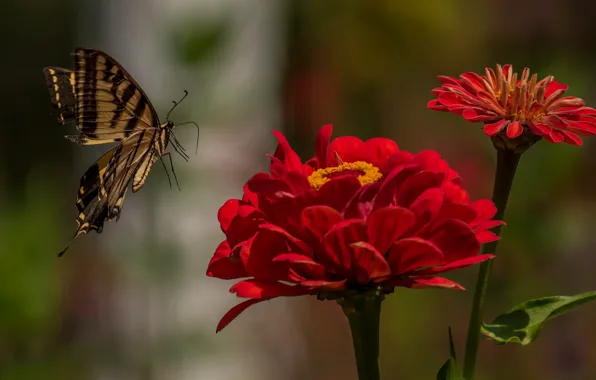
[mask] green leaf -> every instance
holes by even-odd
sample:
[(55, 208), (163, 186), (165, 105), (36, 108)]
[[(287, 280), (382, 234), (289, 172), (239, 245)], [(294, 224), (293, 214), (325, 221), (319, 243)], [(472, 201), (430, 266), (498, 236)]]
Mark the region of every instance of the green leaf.
[(498, 344), (503, 344), (512, 342), (527, 345), (534, 341), (547, 321), (567, 312), (586, 303), (596, 299), (596, 291), (591, 291), (572, 296), (555, 296), (540, 298), (528, 301), (516, 306), (507, 312), (499, 316), (491, 324), (483, 324), (481, 331), (485, 335), (492, 339)]
[(454, 346), (451, 329), (449, 328), (450, 357), (440, 369), (437, 375), (436, 380), (465, 380), (461, 375), (457, 366), (455, 349)]

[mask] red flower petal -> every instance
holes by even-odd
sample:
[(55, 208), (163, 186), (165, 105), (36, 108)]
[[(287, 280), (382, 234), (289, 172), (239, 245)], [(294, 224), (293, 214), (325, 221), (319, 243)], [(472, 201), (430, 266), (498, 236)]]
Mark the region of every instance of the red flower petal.
[(289, 171), (291, 172), (286, 172), (279, 178), (288, 185), (292, 194), (300, 194), (307, 191), (311, 189), (310, 184), (306, 175), (302, 173), (294, 171)]
[(349, 136), (345, 136), (334, 139), (329, 146), (326, 159), (328, 166), (337, 166), (341, 163), (337, 161), (336, 153), (343, 162), (354, 162), (363, 160), (365, 153), (365, 146), (363, 141), (357, 137)]
[(332, 227), (343, 219), (338, 211), (328, 206), (313, 206), (305, 208), (302, 212), (302, 224), (306, 230), (316, 237), (317, 241), (322, 241), (324, 236)]
[(446, 107), (439, 102), (439, 100), (435, 100), (437, 99), (433, 100), (432, 100), (427, 103), (427, 108), (438, 111), (448, 111), (447, 107)]
[(288, 170), (301, 171), (302, 169), (302, 164), (300, 159), (296, 152), (293, 150), (285, 137), (281, 132), (277, 131), (272, 131), (278, 141), (278, 146), (274, 155), (276, 157), (283, 163)]
[(394, 243), (388, 254), (387, 261), (391, 269), (392, 275), (399, 275), (408, 273), (421, 268), (442, 264), (444, 263), (444, 256), (438, 247), (430, 242), (420, 238), (407, 238)]
[(433, 169), (444, 172), (449, 169), (448, 165), (441, 157), (438, 152), (430, 150), (424, 150), (415, 155), (411, 159), (411, 161), (420, 165), (420, 170), (425, 169)]
[(249, 190), (247, 185), (246, 183), (243, 187), (243, 192), (242, 201), (253, 206), (258, 208), (259, 205), (258, 200), (259, 199), (258, 195)]
[(437, 217), (442, 207), (444, 201), (443, 192), (440, 188), (432, 188), (425, 191), (413, 202), (409, 208), (417, 218), (416, 230), (420, 230), (421, 229)]
[(470, 199), (468, 194), (462, 187), (455, 183), (453, 183), (457, 180), (453, 180), (453, 182), (444, 182), (441, 188), (443, 190), (446, 201), (458, 203), (469, 203)]
[(422, 194), (430, 188), (440, 187), (441, 184), (445, 178), (445, 173), (439, 172), (422, 171), (411, 176), (403, 182), (401, 186), (400, 186), (396, 195), (396, 203), (400, 206), (409, 206)]
[(409, 162), (413, 159), (414, 155), (412, 153), (404, 151), (398, 151), (398, 152), (390, 156), (387, 161), (381, 168), (383, 175), (387, 177), (391, 173), (395, 175), (400, 173), (393, 173), (394, 169)]
[(304, 295), (310, 293), (310, 289), (295, 285), (289, 285), (279, 282), (273, 282), (254, 280), (246, 280), (237, 283), (230, 288), (230, 293), (235, 293), (238, 297), (256, 299), (270, 299), (281, 296), (293, 296)]
[(452, 219), (444, 222), (439, 226), (436, 226), (428, 240), (434, 243), (443, 253), (447, 262), (450, 262), (470, 256), (476, 256), (480, 249), (480, 244), (471, 228), (465, 223), (459, 220)]
[(346, 277), (352, 264), (353, 252), (352, 243), (358, 242), (366, 240), (366, 223), (361, 220), (356, 220), (355, 219), (342, 221), (337, 224), (323, 237), (324, 256), (320, 258), (333, 264), (334, 268), (341, 277)]
[(484, 254), (480, 255), (474, 256), (458, 260), (453, 261), (447, 264), (442, 266), (438, 266), (421, 270), (416, 272), (416, 275), (425, 275), (442, 273), (448, 271), (459, 269), (491, 259), (495, 257), (494, 255), (490, 254)]
[(267, 229), (263, 229), (258, 231), (250, 243), (245, 249), (247, 251), (245, 267), (248, 273), (256, 279), (272, 281), (281, 280), (290, 280), (287, 266), (285, 264), (273, 261), (276, 256), (290, 252), (287, 239), (282, 235), (276, 232)]
[(237, 215), (233, 218), (225, 233), (227, 240), (231, 248), (233, 248), (237, 245), (251, 238), (257, 231), (260, 225), (264, 223), (263, 216), (259, 211), (247, 214), (245, 211), (255, 210), (251, 207), (244, 207), (240, 206), (238, 209)]
[(500, 239), (500, 237), (489, 231), (483, 231), (479, 232), (475, 233), (477, 239), (480, 244), (483, 244), (498, 240)]
[(476, 219), (474, 224), (478, 224), (481, 221), (489, 220), (495, 216), (497, 209), (493, 202), (487, 199), (482, 199), (471, 203), (471, 206), (476, 213)]
[(374, 165), (375, 167), (382, 168), (389, 157), (393, 155), (399, 151), (398, 145), (392, 140), (385, 138), (373, 138), (364, 142), (365, 147), (366, 151), (366, 156), (365, 161), (366, 161)]
[(563, 135), (564, 137), (564, 141), (570, 145), (581, 146), (583, 145), (583, 141), (576, 135), (573, 133), (566, 131), (560, 131)]
[(236, 318), (244, 311), (249, 307), (257, 303), (268, 300), (266, 299), (250, 299), (235, 306), (226, 313), (221, 319), (218, 324), (216, 330), (216, 334), (222, 330), (231, 322)]
[(221, 228), (224, 233), (226, 232), (233, 219), (237, 214), (239, 206), (239, 200), (235, 199), (230, 199), (223, 204), (218, 211), (218, 219), (220, 223)]
[(346, 285), (347, 279), (342, 279), (344, 280), (336, 281), (310, 280), (302, 281), (300, 284), (305, 287), (327, 291), (342, 291), (346, 289)]
[(318, 202), (325, 204), (339, 211), (341, 211), (345, 209), (348, 203), (361, 188), (361, 185), (358, 179), (354, 176), (350, 175), (350, 176), (332, 179), (326, 183), (319, 189), (317, 198)]
[(435, 218), (434, 222), (438, 223), (447, 219), (459, 219), (465, 222), (470, 224), (471, 227), (475, 225), (475, 221), (478, 217), (477, 213), (469, 204), (463, 203), (457, 203), (443, 202), (437, 216)]
[(494, 123), (488, 124), (486, 124), (483, 128), (484, 132), (489, 136), (493, 136), (499, 133), (505, 127), (509, 124), (509, 120), (505, 119), (503, 119)]
[(369, 283), (372, 280), (384, 279), (390, 276), (391, 272), (388, 264), (384, 257), (372, 245), (365, 242), (359, 242), (351, 245), (354, 250), (354, 261), (353, 266), (355, 270), (357, 282), (364, 285)]
[(248, 274), (245, 270), (241, 260), (237, 257), (231, 256), (231, 251), (227, 241), (223, 241), (218, 246), (208, 266), (206, 276), (215, 277), (223, 279), (235, 279), (243, 277), (248, 277)]
[(462, 286), (457, 283), (447, 279), (439, 277), (410, 277), (412, 278), (400, 279), (394, 279), (387, 282), (387, 285), (417, 289), (432, 288), (432, 287), (439, 288), (459, 290), (465, 290)]
[(253, 192), (271, 197), (277, 197), (285, 195), (290, 195), (293, 193), (291, 188), (287, 182), (281, 179), (277, 178), (272, 178), (269, 174), (265, 173), (258, 173), (250, 179), (247, 183), (248, 189)]
[(317, 169), (321, 168), (325, 168), (332, 165), (328, 165), (327, 160), (327, 153), (329, 146), (332, 133), (332, 125), (330, 124), (322, 127), (319, 131), (317, 136), (316, 145), (316, 160), (318, 164)]
[(295, 252), (299, 252), (306, 255), (311, 256), (312, 254), (312, 249), (309, 245), (282, 228), (273, 224), (262, 224), (260, 227), (261, 230), (268, 230), (272, 232), (276, 233), (282, 236), (285, 240), (288, 248)]
[(511, 139), (519, 137), (523, 132), (523, 128), (522, 124), (518, 121), (514, 121), (508, 125), (507, 128), (506, 133), (507, 137)]
[[(417, 163), (410, 162), (406, 164), (398, 164), (387, 176), (382, 183), (374, 199), (374, 209), (396, 205), (397, 193), (402, 183), (408, 176), (409, 171), (417, 167)], [(397, 155), (391, 156), (396, 157)]]
[(293, 281), (300, 282), (309, 279), (325, 279), (325, 267), (321, 264), (316, 262), (310, 257), (305, 255), (293, 253), (289, 253), (287, 254), (282, 254), (272, 259), (277, 262), (283, 262), (300, 278), (296, 277)]
[(476, 108), (466, 108), (462, 115), (467, 121), (474, 122), (481, 122), (494, 121), (499, 118), (495, 113), (491, 112), (487, 112), (484, 110)]
[(378, 181), (361, 187), (347, 204), (343, 212), (344, 218), (348, 219), (351, 218), (366, 219), (373, 209), (373, 201), (378, 192), (380, 185)]
[(387, 252), (391, 245), (416, 223), (416, 217), (413, 212), (405, 208), (397, 207), (387, 207), (373, 211), (369, 216), (367, 222), (368, 227), (367, 232), (370, 242), (379, 252), (383, 253)]

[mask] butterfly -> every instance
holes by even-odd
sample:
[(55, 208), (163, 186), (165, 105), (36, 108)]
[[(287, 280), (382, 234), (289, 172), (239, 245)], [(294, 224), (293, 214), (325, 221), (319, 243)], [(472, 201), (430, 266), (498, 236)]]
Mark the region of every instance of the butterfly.
[(78, 134), (64, 136), (69, 140), (80, 145), (118, 143), (118, 145), (101, 156), (81, 177), (76, 204), (79, 213), (76, 219), (78, 226), (71, 242), (59, 253), (60, 257), (80, 234), (87, 234), (91, 229), (101, 234), (105, 221), (118, 220), (131, 181), (133, 194), (141, 189), (153, 164), (168, 155), (173, 172), (172, 158), (167, 150), (170, 140), (175, 150), (187, 161), (189, 157), (172, 132), (175, 124), (168, 119), (171, 112), (189, 93), (185, 91), (184, 97), (174, 105), (166, 117), (166, 123), (160, 123), (154, 108), (143, 90), (127, 71), (114, 59), (105, 53), (95, 49), (77, 48), (74, 53), (74, 70), (55, 67), (47, 67), (43, 69), (52, 104), (59, 110), (58, 121), (62, 125), (75, 121)]

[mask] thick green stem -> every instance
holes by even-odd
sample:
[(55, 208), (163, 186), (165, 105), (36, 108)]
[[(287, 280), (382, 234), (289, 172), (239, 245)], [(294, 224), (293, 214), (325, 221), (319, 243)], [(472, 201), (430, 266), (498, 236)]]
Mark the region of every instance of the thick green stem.
[(349, 321), (355, 354), (356, 361), (359, 380), (380, 380), (379, 361), (379, 332), (381, 304), (385, 296), (373, 294), (364, 294), (342, 299), (338, 301)]
[[(485, 297), (492, 268), (493, 260), (489, 260), (482, 263), (479, 270), (469, 324), (468, 331), (465, 354), (464, 371), (464, 378), (467, 380), (473, 380), (475, 368), (477, 352), (480, 338), (480, 330), (483, 318), (483, 312)], [(502, 149), (497, 149), (497, 165), (493, 190), (493, 195), (492, 199), (498, 210), (495, 216), (496, 220), (503, 220), (508, 200), (514, 177), (521, 154)], [(495, 253), (497, 248), (498, 240), (484, 245), (482, 253)], [(495, 235), (500, 236), (501, 226), (494, 228)]]

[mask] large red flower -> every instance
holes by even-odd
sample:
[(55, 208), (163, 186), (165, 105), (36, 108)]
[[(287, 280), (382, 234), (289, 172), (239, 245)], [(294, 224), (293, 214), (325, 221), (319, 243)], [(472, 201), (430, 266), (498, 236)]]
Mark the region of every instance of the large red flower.
[(439, 276), (443, 272), (468, 266), (489, 259), (493, 255), (479, 255), (480, 244), (498, 239), (489, 229), (502, 223), (492, 219), (497, 210), (490, 200), (470, 202), (468, 195), (460, 186), (460, 178), (435, 151), (426, 151), (416, 154), (400, 151), (396, 143), (388, 139), (378, 138), (362, 141), (355, 137), (343, 137), (330, 141), (332, 129), (329, 124), (319, 131), (316, 146), (316, 157), (303, 164), (281, 133), (275, 132), (280, 144), (271, 159), (270, 173), (258, 173), (245, 184), (243, 199), (230, 199), (220, 208), (218, 217), (226, 238), (217, 248), (207, 270), (207, 275), (224, 279), (242, 279), (229, 290), (248, 300), (231, 309), (218, 324), (218, 332), (250, 305), (277, 297), (328, 293), (340, 295), (345, 291), (380, 289), (389, 293), (396, 286), (416, 288), (433, 287), (463, 289), (460, 285)]
[(439, 76), (442, 86), (431, 91), (438, 98), (428, 103), (428, 108), (439, 111), (447, 111), (461, 115), (467, 120), (473, 122), (485, 122), (484, 131), (489, 136), (500, 135), (509, 139), (515, 139), (525, 133), (529, 133), (553, 143), (563, 142), (574, 145), (581, 145), (582, 141), (577, 135), (591, 136), (596, 134), (596, 110), (586, 106), (581, 98), (570, 96), (564, 96), (568, 87), (555, 81), (552, 75), (538, 81), (536, 73), (530, 76), (530, 70), (526, 67), (518, 80), (518, 73), (513, 73), (511, 65), (497, 66), (496, 72), (487, 67), (484, 76), (471, 72), (460, 75), (460, 79), (444, 76)]

